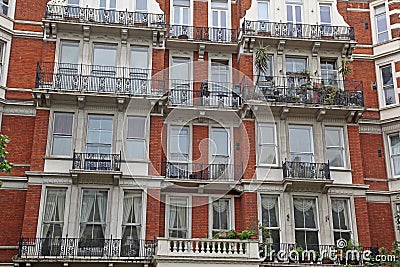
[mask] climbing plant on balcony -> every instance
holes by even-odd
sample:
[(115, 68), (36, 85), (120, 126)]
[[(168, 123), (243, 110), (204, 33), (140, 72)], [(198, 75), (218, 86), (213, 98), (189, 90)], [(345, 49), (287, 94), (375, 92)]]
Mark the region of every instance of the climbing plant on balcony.
[[(0, 137), (0, 172), (11, 173), (11, 172), (13, 165), (13, 164), (7, 161), (6, 158), (8, 154), (8, 153), (6, 150), (7, 145), (10, 141), (10, 139), (8, 136), (1, 134)], [(0, 180), (0, 188), (2, 184), (2, 183)]]
[(259, 44), (261, 45), (255, 49), (255, 57), (254, 64), (257, 71), (257, 78), (256, 83), (258, 86), (259, 79), (262, 73), (266, 73), (268, 71), (269, 65), (268, 45), (266, 46), (262, 45), (264, 44)]

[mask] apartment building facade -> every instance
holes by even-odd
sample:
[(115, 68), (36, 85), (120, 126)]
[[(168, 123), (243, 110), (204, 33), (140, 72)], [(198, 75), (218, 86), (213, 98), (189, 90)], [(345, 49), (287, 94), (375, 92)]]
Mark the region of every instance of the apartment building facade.
[[(259, 242), (263, 239), (250, 240), (224, 239), (231, 229), (241, 232), (262, 223), (269, 232), (268, 242), (274, 250), (336, 248), (338, 240), (352, 241), (366, 247), (392, 247), (392, 242), (399, 239), (394, 216), (400, 208), (399, 190), (400, 156), (399, 88), (400, 84), (400, 9), (398, 1), (288, 0), (284, 1), (184, 0), (80, 0), (54, 1), (2, 0), (0, 4), (0, 60), (1, 132), (11, 137), (9, 160), (15, 164), (11, 175), (2, 174), (3, 185), (0, 191), (0, 221), (4, 230), (0, 234), (0, 265), (101, 265), (170, 266), (174, 265), (257, 266), (268, 264)], [(261, 72), (256, 66), (256, 54), (260, 46), (267, 48), (266, 66)], [(350, 66), (351, 72), (342, 71)]]

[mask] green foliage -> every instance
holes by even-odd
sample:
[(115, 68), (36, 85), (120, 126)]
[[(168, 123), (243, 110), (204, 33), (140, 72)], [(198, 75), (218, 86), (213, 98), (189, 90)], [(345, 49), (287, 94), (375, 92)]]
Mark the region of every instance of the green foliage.
[(351, 73), (352, 69), (347, 58), (344, 58), (342, 62), (342, 66), (338, 69), (339, 73), (341, 73), (344, 79), (345, 79), (345, 77)]
[(0, 172), (11, 173), (11, 172), (13, 165), (13, 164), (7, 161), (6, 158), (8, 154), (8, 153), (6, 150), (7, 145), (10, 141), (10, 138), (7, 136), (2, 134), (1, 136), (0, 134)]

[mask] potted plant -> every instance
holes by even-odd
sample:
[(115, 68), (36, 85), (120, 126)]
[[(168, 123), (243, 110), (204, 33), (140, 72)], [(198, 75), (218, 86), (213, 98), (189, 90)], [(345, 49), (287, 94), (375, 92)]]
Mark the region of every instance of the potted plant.
[(268, 54), (268, 47), (270, 46), (265, 46), (261, 44), (260, 45), (260, 46), (255, 49), (255, 57), (254, 64), (257, 71), (256, 85), (258, 85), (260, 76), (268, 71), (269, 65), (270, 56)]
[(350, 256), (352, 258), (348, 259), (347, 257), (347, 264), (354, 265), (358, 265), (359, 263), (359, 256), (361, 252), (361, 245), (357, 244), (352, 240), (349, 240), (347, 244), (347, 251), (357, 251), (357, 255), (358, 254), (354, 259), (354, 253), (346, 253), (346, 256)]
[(345, 79), (346, 81), (346, 76), (350, 74), (352, 70), (352, 69), (349, 62), (347, 58), (345, 58), (342, 60), (342, 64), (338, 70), (338, 71), (342, 76), (344, 81)]

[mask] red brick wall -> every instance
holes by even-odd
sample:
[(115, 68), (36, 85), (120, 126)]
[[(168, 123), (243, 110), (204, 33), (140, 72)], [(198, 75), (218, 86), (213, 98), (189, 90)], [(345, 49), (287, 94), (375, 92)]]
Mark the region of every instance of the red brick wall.
[(160, 236), (160, 218), (161, 214), (160, 203), (160, 189), (148, 189), (147, 195), (147, 199), (146, 222), (146, 240), (152, 240)]
[[(355, 32), (355, 38), (359, 44), (371, 44), (372, 42), (371, 32), (370, 13), (368, 12), (360, 12), (352, 10), (349, 11), (348, 8), (359, 9), (369, 9), (369, 3), (353, 3), (344, 1), (342, 2), (338, 2), (338, 9), (340, 13), (344, 18), (347, 23), (354, 28)], [(365, 29), (365, 22), (369, 23), (368, 24), (368, 29)]]
[(41, 21), (44, 16), (47, 0), (27, 0), (25, 1), (17, 1), (17, 3), (15, 11), (15, 19), (21, 20), (25, 20), (41, 22)]
[(362, 162), (361, 143), (359, 133), (359, 127), (357, 126), (348, 126), (348, 135), (349, 143), (350, 157), (352, 172), (353, 183), (356, 184), (364, 184), (363, 164)]
[(17, 250), (11, 250), (7, 249), (9, 250), (0, 250), (0, 263), (10, 263), (13, 261), (11, 260), (16, 254), (17, 256), (18, 252)]
[(244, 172), (244, 179), (253, 179), (255, 174), (256, 156), (255, 145), (256, 147), (255, 138), (255, 122), (251, 120), (243, 120), (242, 123), (246, 132), (242, 134), (241, 152), (243, 157), (243, 162), (247, 161), (247, 165)]
[(192, 162), (207, 164), (208, 162), (208, 153), (209, 139), (208, 141), (209, 128), (208, 126), (194, 125), (193, 124), (193, 129), (192, 150), (193, 148), (192, 155)]
[(23, 238), (24, 237), (32, 238), (36, 237), (36, 233), (39, 213), (41, 193), (42, 187), (41, 185), (36, 185), (28, 184), (28, 190), (26, 194), (26, 200), (24, 214), (22, 233)]
[(239, 230), (245, 230), (243, 229), (249, 230), (252, 225), (257, 225), (258, 223), (258, 210), (257, 193), (255, 192), (246, 192), (242, 194), (241, 199), (240, 213), (239, 213), (242, 220), (242, 225), (241, 223), (242, 229)]
[(369, 216), (367, 206), (366, 198), (364, 197), (355, 197), (354, 200), (355, 206), (356, 218), (358, 234), (358, 242), (364, 246), (368, 246), (372, 245), (371, 242), (370, 226), (369, 221)]
[[(383, 139), (381, 134), (360, 134), (360, 140), (362, 159), (363, 166), (363, 170), (365, 178), (370, 178), (381, 179), (384, 181), (381, 183), (366, 181), (367, 184), (370, 184), (370, 190), (388, 190), (387, 182), (386, 167), (384, 153)], [(383, 152), (381, 157), (378, 156), (378, 152), (379, 148)]]
[[(35, 84), (37, 62), (42, 61), (54, 61), (55, 47), (55, 42), (43, 42), (42, 40), (18, 38), (14, 37), (12, 42), (9, 68), (8, 73), (7, 86), (13, 88), (25, 88), (29, 89), (34, 88)], [(7, 99), (17, 99), (28, 100), (32, 99), (31, 93), (7, 91), (6, 96)]]
[[(3, 115), (2, 122), (2, 133), (9, 136), (11, 140), (7, 148), (8, 153), (9, 151), (8, 160), (15, 164), (25, 164), (29, 165), (31, 162), (31, 155), (33, 139), (34, 129), (35, 117), (31, 116), (25, 116)], [(29, 167), (21, 167), (15, 166), (12, 171), (11, 175), (16, 176), (25, 176), (25, 171), (29, 171)]]
[(193, 196), (192, 199), (192, 238), (206, 238), (208, 233), (208, 224), (209, 226), (208, 219), (208, 197), (206, 196)]
[(368, 214), (370, 226), (371, 240), (371, 245), (381, 247), (385, 247), (389, 252), (392, 247), (392, 243), (396, 240), (395, 235), (394, 228), (392, 211), (390, 203), (375, 203), (367, 202), (368, 210)]
[(160, 212), (160, 219), (159, 232), (159, 236), (161, 237), (165, 237), (165, 223), (166, 205), (166, 197), (165, 195), (161, 195)]
[(43, 157), (45, 156), (46, 152), (46, 147), (48, 130), (49, 116), (50, 113), (49, 110), (36, 110), (36, 116), (34, 134), (32, 149), (31, 164), (31, 171), (44, 171), (44, 161)]
[(207, 2), (199, 1), (194, 1), (194, 10), (193, 15), (194, 13), (194, 18), (193, 23), (194, 21), (194, 26), (204, 27), (208, 27), (208, 4)]
[(149, 167), (149, 174), (152, 175), (160, 175), (161, 173), (162, 157), (163, 153), (162, 142), (159, 141), (162, 140), (163, 124), (163, 117), (161, 116), (156, 116), (154, 115), (150, 117), (150, 137), (149, 154), (149, 158), (151, 163)]
[[(3, 230), (0, 233), (0, 246), (16, 246), (21, 235), (23, 222), (25, 205), (26, 191), (24, 190), (9, 190), (5, 189), (0, 191), (0, 224)], [(10, 204), (12, 204), (12, 208), (10, 208)], [(0, 250), (1, 255), (2, 250)], [(7, 260), (10, 261), (10, 259)]]

